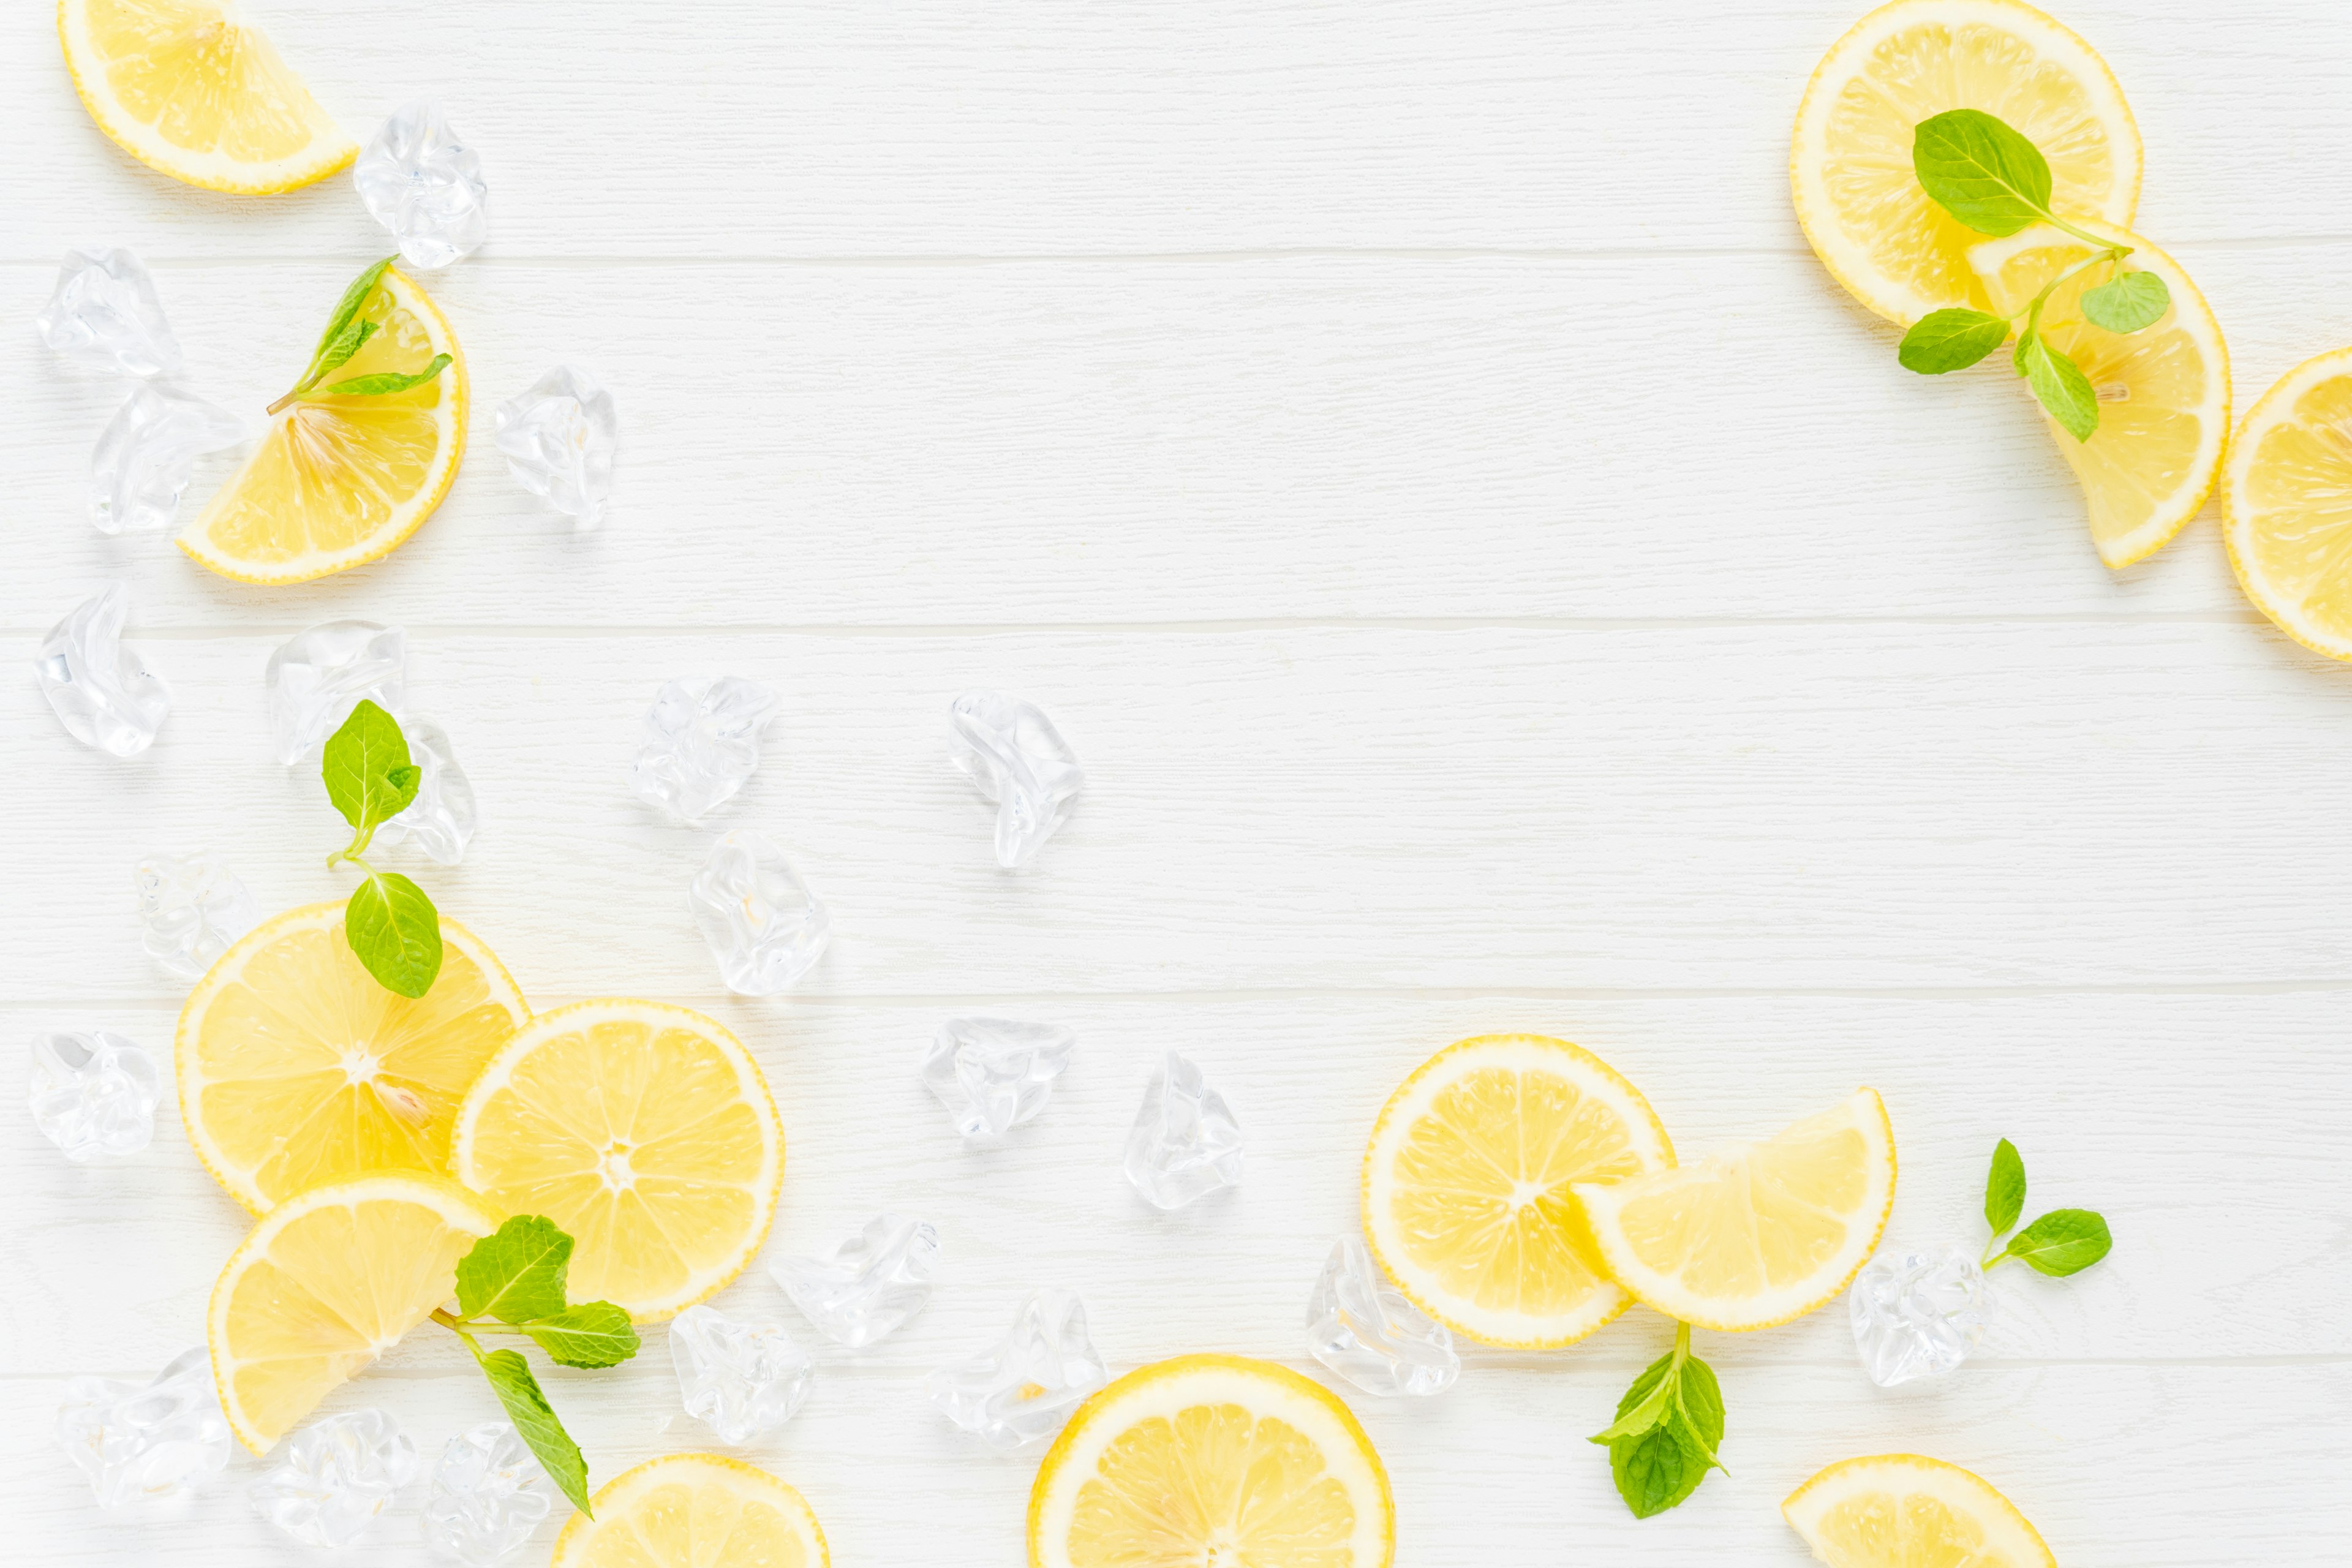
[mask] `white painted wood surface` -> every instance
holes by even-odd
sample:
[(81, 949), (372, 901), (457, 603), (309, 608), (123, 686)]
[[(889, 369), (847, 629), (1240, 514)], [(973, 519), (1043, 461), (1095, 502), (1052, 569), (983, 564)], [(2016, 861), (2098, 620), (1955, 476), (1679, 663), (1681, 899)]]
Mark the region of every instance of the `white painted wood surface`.
[[(1079, 1288), (1116, 1368), (1202, 1348), (1302, 1360), (1298, 1320), (1328, 1238), (1350, 1222), (1360, 1139), (1392, 1083), (1454, 1037), (1529, 1027), (1584, 1041), (1642, 1083), (1686, 1151), (1760, 1131), (1867, 1080), (1887, 1095), (1904, 1155), (1895, 1240), (1971, 1237), (1985, 1155), (2002, 1133), (2026, 1150), (2037, 1203), (2100, 1206), (2119, 1236), (2113, 1259), (2074, 1282), (2004, 1279), (2010, 1315), (1979, 1360), (1934, 1387), (1870, 1388), (1835, 1310), (1772, 1332), (1702, 1338), (1727, 1389), (1729, 1468), (1673, 1515), (1632, 1521), (1583, 1438), (1666, 1331), (1640, 1311), (1564, 1354), (1475, 1354), (1455, 1391), (1407, 1407), (1355, 1397), (1396, 1483), (1402, 1565), (1796, 1563), (1777, 1499), (1830, 1459), (1914, 1448), (1977, 1468), (2020, 1502), (2068, 1566), (2352, 1562), (2352, 1043), (2347, 1043), (2352, 674), (2287, 644), (2238, 597), (2206, 518), (2154, 563), (2111, 578), (2088, 550), (2069, 478), (2004, 375), (1915, 379), (1807, 254), (1786, 206), (1785, 130), (1808, 72), (1861, 2), (866, 3), (675, 7), (607, 0), (256, 1), (287, 54), (355, 131), (414, 91), (436, 92), (486, 157), (493, 243), (436, 282), (476, 375), (475, 450), (447, 506), (391, 561), (310, 588), (266, 594), (210, 579), (158, 540), (102, 541), (80, 521), (86, 453), (117, 395), (28, 347), (0, 361), (0, 656), (18, 670), (46, 627), (108, 577), (136, 584), (141, 650), (179, 693), (161, 743), (127, 764), (73, 747), (23, 676), (0, 712), (1, 1037), (105, 1026), (165, 1053), (180, 993), (137, 948), (128, 867), (148, 848), (215, 847), (271, 908), (332, 895), (325, 805), (265, 749), (260, 666), (279, 637), (334, 614), (407, 624), (415, 703), (444, 719), (483, 798), (485, 826), (465, 867), (420, 872), (545, 1004), (620, 990), (708, 1006), (751, 1041), (775, 1084), (793, 1152), (772, 1253), (821, 1247), (885, 1203), (933, 1216), (946, 1258), (931, 1310), (870, 1355), (829, 1355), (811, 1405), (757, 1456), (808, 1492), (843, 1563), (1015, 1563), (1033, 1458), (989, 1456), (922, 1405), (920, 1373), (998, 1334), (1026, 1288)], [(2333, 0), (2067, 5), (2120, 76), (2148, 143), (2141, 224), (2195, 271), (2230, 335), (2241, 406), (2302, 356), (2352, 341), (2352, 22)], [(150, 1152), (116, 1169), (68, 1167), (19, 1115), (0, 1119), (0, 1501), (12, 1562), (206, 1567), (301, 1561), (245, 1510), (246, 1460), (178, 1518), (106, 1521), (47, 1434), (66, 1376), (148, 1373), (185, 1344), (243, 1216), (202, 1174), (168, 1106)], [(245, 407), (278, 392), (337, 284), (383, 246), (344, 180), (269, 202), (184, 190), (118, 153), (74, 101), (41, 3), (0, 18), (0, 321), (25, 321), (68, 244), (131, 244), (154, 268), (201, 389)], [(785, 693), (760, 777), (712, 826), (757, 825), (789, 843), (838, 917), (833, 952), (790, 999), (725, 998), (682, 904), (706, 833), (659, 825), (625, 788), (637, 720), (660, 679), (731, 670)], [(983, 807), (944, 766), (944, 703), (974, 683), (1020, 689), (1057, 714), (1091, 770), (1079, 816), (1026, 875), (992, 868)], [(616, 390), (628, 444), (610, 527), (573, 539), (500, 471), (488, 410), (559, 357), (592, 364)], [(940, 1018), (982, 1005), (1070, 1022), (1082, 1051), (1047, 1115), (995, 1152), (963, 1151), (911, 1071)], [(1134, 1202), (1116, 1161), (1149, 1061), (1171, 1046), (1197, 1055), (1252, 1131), (1248, 1185), (1171, 1217)], [(680, 1415), (659, 1335), (638, 1363), (553, 1390), (599, 1475), (703, 1441)], [(338, 1398), (392, 1407), (425, 1450), (493, 1411), (475, 1374), (426, 1341)], [(339, 1562), (421, 1563), (412, 1497), (380, 1542)], [(797, 1322), (757, 1272), (720, 1305)]]

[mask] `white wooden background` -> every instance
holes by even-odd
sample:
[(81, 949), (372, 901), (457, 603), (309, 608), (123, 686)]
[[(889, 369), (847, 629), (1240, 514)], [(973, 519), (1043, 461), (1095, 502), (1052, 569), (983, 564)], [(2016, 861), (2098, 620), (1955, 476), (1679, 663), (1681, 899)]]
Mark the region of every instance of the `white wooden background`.
[[(1669, 1331), (1638, 1311), (1568, 1353), (1472, 1356), (1454, 1391), (1405, 1405), (1351, 1396), (1389, 1464), (1404, 1565), (1797, 1563), (1777, 1500), (1829, 1460), (1916, 1448), (1979, 1469), (2024, 1508), (2068, 1566), (2352, 1562), (2352, 1044), (2351, 675), (2276, 636), (2232, 586), (2209, 515), (2154, 563), (2111, 577), (2089, 550), (2071, 480), (2009, 377), (1914, 378), (1808, 254), (1788, 208), (1786, 131), (1809, 71), (1863, 0), (801, 0), (717, 7), (610, 0), (255, 1), (321, 100), (360, 135), (407, 95), (436, 93), (485, 160), (491, 245), (435, 281), (473, 369), (476, 444), (448, 505), (389, 562), (302, 589), (260, 592), (208, 577), (158, 538), (104, 541), (82, 521), (86, 455), (121, 390), (72, 377), (23, 336), (0, 361), (0, 655), (16, 674), (0, 708), (0, 1040), (61, 1026), (118, 1028), (164, 1058), (182, 992), (138, 948), (129, 867), (145, 850), (218, 849), (271, 909), (334, 894), (331, 814), (266, 746), (261, 665), (279, 638), (334, 615), (404, 623), (415, 705), (446, 721), (484, 804), (468, 862), (418, 874), (505, 958), (535, 1004), (632, 992), (709, 1008), (752, 1043), (784, 1109), (792, 1157), (771, 1252), (823, 1247), (886, 1204), (933, 1218), (945, 1251), (930, 1310), (869, 1355), (829, 1354), (809, 1405), (753, 1455), (807, 1492), (843, 1564), (1013, 1564), (1035, 1456), (994, 1458), (924, 1405), (920, 1373), (998, 1335), (1030, 1287), (1077, 1288), (1114, 1369), (1203, 1348), (1305, 1361), (1299, 1322), (1329, 1238), (1352, 1222), (1361, 1138), (1394, 1082), (1457, 1036), (1525, 1027), (1584, 1042), (1642, 1084), (1685, 1152), (1770, 1129), (1866, 1081), (1886, 1095), (1903, 1154), (1895, 1240), (1970, 1239), (1991, 1142), (2018, 1141), (2041, 1205), (2104, 1208), (2119, 1239), (2111, 1261), (2071, 1283), (2003, 1278), (2012, 1317), (1958, 1376), (1885, 1394), (1861, 1375), (1840, 1307), (1776, 1331), (1701, 1339), (1727, 1390), (1729, 1471), (1670, 1516), (1633, 1521), (1583, 1439)], [(2079, 0), (2063, 13), (2113, 63), (2147, 142), (2141, 225), (2195, 272), (2231, 337), (2242, 407), (2294, 362), (2352, 340), (2352, 23), (2336, 0)], [(149, 1152), (117, 1169), (68, 1167), (18, 1113), (0, 1117), (0, 1510), (15, 1562), (206, 1568), (301, 1560), (246, 1511), (244, 1459), (179, 1519), (109, 1522), (48, 1435), (65, 1377), (144, 1374), (200, 1337), (203, 1300), (245, 1218), (200, 1171), (168, 1106)], [(281, 390), (341, 283), (385, 246), (343, 177), (275, 201), (211, 196), (147, 173), (99, 135), (60, 68), (46, 0), (0, 19), (0, 318), (21, 335), (69, 244), (129, 244), (152, 266), (200, 390), (250, 409)], [(837, 914), (832, 952), (789, 999), (728, 999), (685, 911), (684, 884), (710, 834), (663, 826), (625, 788), (639, 717), (663, 678), (730, 671), (784, 693), (760, 776), (719, 818), (784, 840)], [(1090, 769), (1079, 816), (1024, 876), (992, 868), (985, 809), (944, 763), (946, 702), (987, 683), (1047, 705)], [(136, 584), (138, 647), (178, 693), (160, 744), (127, 763), (72, 745), (24, 673), (38, 636), (108, 577)], [(565, 357), (614, 388), (627, 442), (609, 527), (575, 539), (502, 472), (488, 409)], [(913, 1069), (941, 1017), (981, 1008), (1069, 1022), (1081, 1051), (1046, 1115), (996, 1152), (964, 1152)], [(1141, 1206), (1117, 1165), (1150, 1062), (1168, 1047), (1196, 1055), (1251, 1131), (1247, 1186), (1171, 1216)], [(601, 1476), (707, 1438), (683, 1419), (661, 1336), (617, 1374), (556, 1374), (552, 1394)], [(494, 1405), (451, 1345), (421, 1335), (334, 1404), (389, 1406), (428, 1455)], [(412, 1497), (358, 1565), (422, 1562)], [(800, 1326), (774, 1284), (754, 1271), (718, 1304)]]

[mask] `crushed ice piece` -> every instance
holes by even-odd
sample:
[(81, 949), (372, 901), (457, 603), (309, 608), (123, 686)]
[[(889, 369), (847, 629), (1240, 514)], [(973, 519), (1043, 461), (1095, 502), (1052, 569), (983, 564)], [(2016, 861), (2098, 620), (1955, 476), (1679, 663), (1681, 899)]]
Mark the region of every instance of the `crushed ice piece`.
[(259, 907), (239, 879), (209, 852), (200, 851), (181, 859), (155, 854), (138, 861), (133, 874), (146, 952), (169, 973), (182, 979), (200, 979), (232, 942), (260, 922)]
[(437, 1557), (473, 1568), (489, 1568), (515, 1555), (550, 1512), (552, 1501), (541, 1466), (509, 1423), (483, 1424), (449, 1439), (431, 1474), (421, 1522), (425, 1544)]
[(148, 672), (121, 641), (130, 607), (129, 585), (117, 581), (76, 607), (47, 634), (34, 659), (37, 679), (48, 703), (74, 740), (121, 759), (139, 754), (152, 743), (171, 708), (171, 692), (162, 679)]
[(280, 645), (269, 657), (264, 671), (268, 710), (278, 762), (289, 766), (318, 756), (326, 742), (363, 698), (396, 713), (405, 695), (405, 633), (400, 627), (365, 620), (347, 619), (319, 623)]
[(403, 106), (385, 121), (353, 164), (353, 179), (367, 212), (394, 235), (403, 261), (427, 270), (444, 268), (480, 247), (487, 232), (486, 188), (478, 154), (458, 139), (436, 103), (418, 100)]
[(1025, 865), (1066, 819), (1085, 779), (1075, 752), (1045, 713), (1034, 705), (998, 691), (973, 690), (958, 697), (950, 706), (950, 760), (985, 798), (998, 805), (994, 843), (998, 864), (1009, 869)]
[(125, 1037), (103, 1031), (55, 1031), (35, 1037), (28, 1103), (37, 1129), (75, 1163), (128, 1157), (146, 1148), (152, 1140), (161, 1078), (149, 1053)]
[(783, 1425), (800, 1406), (814, 1383), (816, 1365), (780, 1325), (736, 1321), (699, 1304), (686, 1310), (671, 1321), (669, 1334), (671, 1356), (686, 1413), (704, 1422), (724, 1443), (740, 1446)]
[(939, 1247), (936, 1230), (929, 1224), (885, 1212), (868, 1223), (859, 1234), (842, 1242), (830, 1258), (783, 1256), (771, 1264), (771, 1273), (803, 1315), (826, 1337), (853, 1349), (871, 1344), (894, 1332), (922, 1309), (929, 1298)]
[(579, 531), (595, 528), (611, 490), (613, 467), (618, 443), (617, 418), (612, 396), (578, 365), (558, 364), (522, 393), (500, 405), (495, 413), (496, 442), (517, 482), (560, 511), (572, 515)]
[(1436, 1394), (1453, 1384), (1462, 1366), (1450, 1331), (1426, 1315), (1384, 1279), (1361, 1238), (1352, 1233), (1336, 1240), (1309, 1299), (1307, 1313), (1307, 1347), (1317, 1361), (1364, 1392), (1381, 1396)]
[(418, 1468), (415, 1447), (386, 1411), (370, 1407), (323, 1417), (292, 1435), (278, 1452), (276, 1466), (247, 1489), (255, 1511), (295, 1540), (313, 1547), (341, 1548), (361, 1542)]
[(240, 416), (166, 382), (143, 382), (136, 385), (99, 437), (91, 457), (90, 518), (98, 532), (108, 535), (165, 531), (173, 527), (183, 493), (192, 479), (198, 457), (243, 444), (249, 435)]
[(772, 995), (790, 987), (817, 962), (831, 937), (830, 916), (775, 844), (760, 834), (740, 828), (720, 837), (689, 886), (689, 905), (726, 984), (738, 994)]
[(445, 865), (460, 863), (478, 826), (478, 803), (468, 778), (456, 760), (447, 732), (436, 721), (421, 715), (403, 712), (394, 715), (408, 745), (412, 763), (421, 769), (418, 791), (409, 805), (378, 827), (375, 843), (393, 846), (412, 837), (428, 857)]
[(1865, 1371), (1874, 1384), (1888, 1388), (1921, 1376), (1941, 1375), (1955, 1370), (1979, 1343), (1994, 1312), (1994, 1299), (1974, 1252), (1957, 1245), (1934, 1252), (1881, 1253), (1860, 1271), (1848, 1293), (1851, 1326)]
[(919, 1066), (922, 1080), (952, 1116), (958, 1131), (969, 1139), (1001, 1137), (1013, 1126), (1034, 1118), (1043, 1110), (1075, 1049), (1076, 1034), (1059, 1026), (989, 1017), (958, 1017), (944, 1022)]
[(762, 684), (740, 678), (728, 677), (711, 680), (670, 680), (661, 687), (645, 720), (631, 777), (637, 797), (682, 822), (694, 823), (735, 795), (759, 768), (761, 734), (777, 709), (777, 693)]
[(1151, 1078), (1127, 1143), (1124, 1169), (1139, 1193), (1158, 1208), (1172, 1210), (1241, 1180), (1243, 1166), (1242, 1130), (1223, 1098), (1207, 1086), (1197, 1065), (1170, 1050)]
[(68, 250), (50, 299), (33, 322), (44, 343), (80, 368), (103, 374), (144, 378), (174, 374), (182, 365), (182, 351), (164, 314), (149, 272), (134, 253), (123, 247)]
[(956, 1425), (998, 1448), (1010, 1451), (1052, 1436), (1083, 1401), (1108, 1382), (1107, 1367), (1090, 1342), (1084, 1303), (1076, 1295), (1046, 1289), (1034, 1293), (1019, 1310), (1008, 1338), (975, 1357), (932, 1372), (924, 1385), (935, 1405)]
[(231, 1434), (219, 1405), (209, 1351), (200, 1346), (182, 1352), (147, 1383), (79, 1375), (69, 1380), (54, 1425), (58, 1441), (89, 1479), (100, 1506), (107, 1509), (179, 1495), (227, 1465)]

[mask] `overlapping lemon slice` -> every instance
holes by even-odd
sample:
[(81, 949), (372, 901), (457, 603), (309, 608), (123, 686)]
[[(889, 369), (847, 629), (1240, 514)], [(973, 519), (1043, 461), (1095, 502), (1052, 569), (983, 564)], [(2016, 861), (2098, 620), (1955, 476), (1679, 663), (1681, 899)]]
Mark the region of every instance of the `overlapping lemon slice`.
[(1808, 1480), (1782, 1503), (1783, 1516), (1812, 1549), (1815, 1558), (1836, 1568), (2055, 1568), (2055, 1559), (2028, 1520), (1992, 1486), (1970, 1472), (1943, 1461), (1907, 1453), (1854, 1458), (1830, 1466)]
[(1192, 1355), (1141, 1367), (1101, 1389), (1076, 1412), (1042, 1462), (1029, 1500), (1028, 1534), (1031, 1568), (1169, 1568), (1175, 1564), (1248, 1564), (1257, 1568), (1385, 1568), (1393, 1558), (1394, 1509), (1384, 1467), (1352, 1413), (1323, 1386), (1275, 1363), (1223, 1355)]
[(827, 1545), (814, 1513), (798, 1491), (764, 1470), (720, 1455), (692, 1453), (658, 1458), (626, 1471), (598, 1490), (592, 1500), (593, 1514), (574, 1513), (558, 1538), (550, 1568), (827, 1568)]
[(273, 194), (306, 184), (352, 164), (360, 148), (324, 111), (278, 54), (268, 37), (218, 0), (59, 0), (58, 26), (65, 59), (82, 100), (101, 131), (132, 155), (166, 174), (195, 185), (232, 193)]
[(2241, 584), (2252, 603), (2292, 637), (2329, 658), (2352, 659), (2352, 348), (2316, 356), (2288, 373), (2250, 411), (2229, 451), (2223, 481), (2225, 541)]

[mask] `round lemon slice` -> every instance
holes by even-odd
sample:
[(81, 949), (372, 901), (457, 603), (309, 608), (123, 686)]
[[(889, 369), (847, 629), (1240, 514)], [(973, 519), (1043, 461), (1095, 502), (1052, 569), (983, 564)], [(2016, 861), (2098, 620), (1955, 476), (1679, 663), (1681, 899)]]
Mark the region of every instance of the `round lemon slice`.
[(58, 29), (68, 68), (85, 106), (103, 132), (142, 162), (181, 181), (222, 192), (271, 195), (301, 186), (351, 165), (360, 148), (322, 110), (302, 82), (285, 65), (267, 37), (217, 0), (59, 0)]
[[(2227, 351), (2219, 325), (2197, 286), (2172, 258), (2140, 237), (2089, 221), (2077, 222), (2085, 231), (2133, 247), (2122, 268), (2152, 272), (2164, 280), (2171, 300), (2166, 315), (2141, 331), (2121, 335), (2093, 325), (2080, 315), (2080, 297), (2112, 275), (2109, 267), (2095, 265), (2056, 288), (2041, 317), (2042, 336), (2083, 370), (2098, 398), (2098, 426), (2087, 441), (2078, 440), (2043, 412), (2043, 418), (2085, 496), (2091, 536), (2104, 563), (2116, 569), (2141, 560), (2172, 539), (2200, 508), (2216, 481), (2229, 434), (2231, 395)], [(2043, 224), (1972, 247), (1969, 259), (1983, 280), (1991, 310), (2006, 314), (2021, 310), (2053, 278), (2096, 250), (2084, 241)]]
[(763, 1241), (772, 1221), (784, 1161), (784, 1136), (767, 1083), (749, 1052), (717, 1021), (686, 1009), (634, 999), (580, 1003), (538, 1016), (515, 1034), (473, 1083), (458, 1113), (453, 1148), (454, 1173), (503, 1213), (545, 1215), (576, 1239), (568, 1279), (573, 1300), (612, 1300), (641, 1322), (665, 1320), (710, 1296), (740, 1272)]
[(2055, 1568), (2055, 1559), (2032, 1526), (2009, 1500), (1978, 1475), (1943, 1461), (1907, 1453), (1853, 1458), (1830, 1466), (1804, 1483), (1781, 1504), (1784, 1517), (1822, 1562), (1838, 1568)]
[(2129, 224), (2140, 185), (2142, 146), (2132, 115), (2109, 68), (2085, 42), (2046, 15), (2016, 0), (1897, 0), (1865, 16), (1829, 51), (1813, 74), (1796, 117), (1790, 168), (1796, 214), (1811, 245), (1837, 280), (1865, 307), (1902, 325), (1946, 306), (1986, 307), (1982, 287), (1967, 262), (1966, 251), (1984, 237), (1951, 220), (1919, 187), (1911, 159), (1916, 123), (1957, 107), (1989, 111), (2028, 137), (2046, 156), (2053, 177), (2052, 211)]
[(574, 1512), (558, 1537), (550, 1568), (827, 1568), (827, 1544), (815, 1515), (797, 1490), (764, 1470), (729, 1458), (704, 1452), (661, 1457), (632, 1468), (601, 1488), (592, 1499), (593, 1515)]
[(2240, 583), (2251, 601), (2293, 638), (2329, 658), (2352, 659), (2352, 348), (2316, 356), (2287, 374), (2256, 403), (2230, 447), (2223, 482), (2225, 541)]
[(174, 1047), (182, 1115), (191, 1142), (205, 1167), (247, 1209), (258, 1214), (306, 1189), (367, 1172), (403, 1169), (446, 1174), (457, 1110), (468, 1085), (529, 1013), (517, 986), (488, 947), (457, 922), (443, 917), (444, 965), (425, 997), (413, 1000), (387, 991), (361, 965), (343, 936), (343, 904), (324, 903), (295, 909), (263, 923), (230, 947), (192, 992), (180, 1017)]
[(1394, 1510), (1386, 1472), (1368, 1437), (1346, 1405), (1315, 1382), (1274, 1363), (1231, 1356), (1192, 1354), (1138, 1369), (1098, 1391), (1076, 1412), (1042, 1462), (1029, 1499), (1028, 1534), (1031, 1568), (1165, 1568), (1171, 1564), (1249, 1564), (1255, 1568), (1386, 1568), (1393, 1557)]
[(1613, 1183), (1674, 1164), (1666, 1131), (1639, 1090), (1592, 1054), (1565, 1041), (1537, 1036), (1495, 1036), (1465, 1039), (1439, 1053), (1410, 1075), (1383, 1107), (1366, 1151), (1362, 1186), (1363, 1224), (1373, 1253), (1408, 1298), (1451, 1330), (1484, 1342), (1526, 1348), (1553, 1348), (1581, 1339), (1625, 1310), (1633, 1299), (1608, 1277), (1570, 1189), (1572, 1183)]
[(1768, 1141), (1727, 1148), (1697, 1163), (1660, 1171), (1609, 1185), (1579, 1184), (1571, 1189), (1589, 1219), (1608, 1273), (1647, 1306), (1697, 1327), (1735, 1331), (1774, 1326), (1816, 1309), (1841, 1292), (1874, 1250), (1891, 1210), (1897, 1168), (1891, 1128), (1879, 1096), (1866, 1087), (1829, 1110), (1793, 1124)]
[(450, 325), (425, 292), (396, 268), (387, 268), (358, 317), (381, 328), (331, 379), (337, 382), (366, 375), (422, 371), (440, 353), (452, 362), (430, 381), (404, 391), (376, 395), (303, 398), (278, 412), (247, 459), (177, 539), (194, 560), (226, 577), (263, 585), (302, 582), (378, 560), (409, 537), (440, 504), (454, 480), (466, 441), (468, 391), (464, 357)]
[(256, 1455), (266, 1452), (336, 1387), (353, 1377), (454, 1295), (457, 1261), (500, 1222), (480, 1201), (445, 1178), (404, 1173), (370, 1175), (311, 1189), (277, 1207), (258, 1222), (225, 1266), (209, 1303), (208, 1342), (223, 1411), (235, 1436)]

